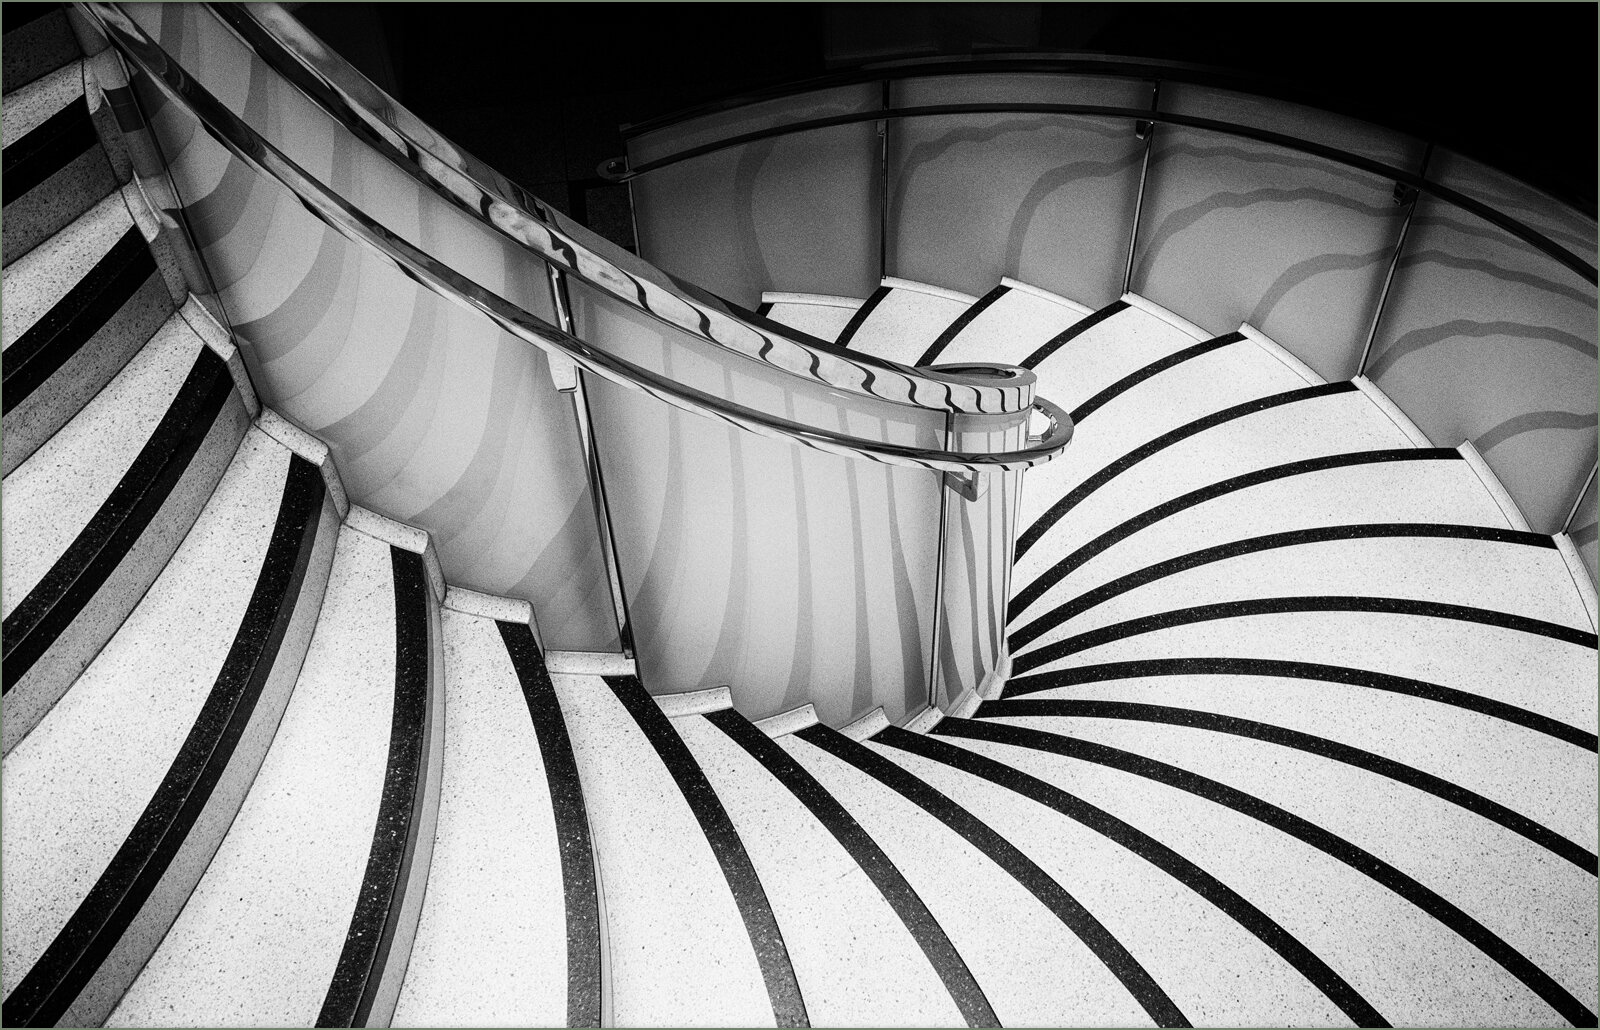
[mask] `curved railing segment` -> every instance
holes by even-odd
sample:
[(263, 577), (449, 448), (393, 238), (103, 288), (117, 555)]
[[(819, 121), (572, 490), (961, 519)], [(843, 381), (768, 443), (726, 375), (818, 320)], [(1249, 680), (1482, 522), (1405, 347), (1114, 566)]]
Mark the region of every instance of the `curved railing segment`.
[[(1003, 388), (1009, 395), (1029, 397), (1030, 411), (1044, 417), (1048, 427), (1021, 449), (999, 453), (965, 453), (889, 443), (811, 426), (739, 404), (692, 387), (613, 355), (549, 324), (465, 276), (361, 212), (282, 153), (187, 74), (142, 29), (112, 5), (84, 5), (118, 49), (237, 159), (288, 189), (314, 217), (339, 234), (365, 248), (439, 296), (480, 313), (518, 339), (565, 358), (612, 383), (644, 393), (677, 408), (761, 435), (785, 440), (828, 453), (887, 464), (961, 474), (1027, 469), (1055, 458), (1070, 441), (1073, 426), (1068, 415), (1052, 402), (1032, 396), (1033, 376), (1027, 370), (996, 367), (991, 376), (1011, 384)], [(942, 373), (932, 373), (941, 378), (918, 377), (929, 383), (945, 381)]]
[(276, 4), (215, 3), (206, 5), (250, 50), (347, 129), (371, 145), (431, 191), (547, 262), (602, 290), (648, 316), (716, 346), (830, 388), (914, 407), (965, 414), (1021, 412), (1031, 401), (1015, 384), (931, 373), (864, 354), (850, 353), (820, 340), (775, 331), (771, 325), (758, 326), (721, 299), (673, 277), (564, 218), (492, 168), (460, 150), (374, 85)]
[[(630, 166), (615, 161), (602, 166), (601, 174), (619, 183), (697, 157), (769, 139), (859, 122), (980, 114), (1043, 114), (1112, 117), (1213, 131), (1278, 146), (1396, 181), (1404, 186), (1426, 193), (1495, 225), (1562, 264), (1592, 284), (1600, 280), (1596, 266), (1525, 223), (1485, 203), (1418, 174), (1344, 150), (1289, 135), (1238, 123), (1140, 107), (1077, 104), (1031, 103), (972, 103), (916, 106), (852, 112), (786, 123), (723, 138)], [(896, 69), (904, 74), (928, 74), (923, 69)], [(810, 86), (795, 93), (810, 92)]]

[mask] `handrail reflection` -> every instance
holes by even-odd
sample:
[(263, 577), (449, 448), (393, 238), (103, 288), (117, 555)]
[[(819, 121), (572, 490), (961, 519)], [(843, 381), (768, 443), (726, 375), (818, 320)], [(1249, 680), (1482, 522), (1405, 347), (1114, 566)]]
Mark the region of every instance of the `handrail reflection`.
[(201, 126), (237, 159), (288, 189), (314, 217), (341, 235), (363, 247), (437, 295), (482, 314), (510, 334), (545, 351), (561, 355), (610, 382), (642, 392), (675, 407), (767, 437), (788, 440), (824, 452), (881, 463), (944, 472), (969, 473), (1022, 470), (1049, 461), (1061, 453), (1073, 435), (1071, 418), (1054, 403), (1035, 397), (1029, 410), (1045, 416), (1050, 429), (1020, 450), (1001, 453), (954, 452), (871, 440), (810, 426), (741, 405), (678, 382), (599, 349), (551, 325), (444, 264), (358, 210), (293, 162), (201, 86), (135, 23), (112, 4), (80, 4), (124, 56), (142, 71), (172, 102), (198, 120)]

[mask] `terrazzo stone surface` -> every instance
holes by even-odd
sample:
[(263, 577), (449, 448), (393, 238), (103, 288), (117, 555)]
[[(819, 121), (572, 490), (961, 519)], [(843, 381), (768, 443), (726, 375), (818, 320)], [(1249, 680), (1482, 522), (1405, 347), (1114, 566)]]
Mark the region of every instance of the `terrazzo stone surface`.
[(0, 244), (0, 261), (9, 264), (75, 220), (98, 201), (116, 189), (117, 183), (104, 150), (95, 143), (21, 197), (14, 200), (5, 207), (6, 233)]
[[(1090, 314), (1088, 309), (1072, 301), (1017, 283), (997, 300), (990, 304), (957, 333), (936, 358), (937, 363), (983, 362), (1017, 365), (1041, 346)], [(1057, 398), (1041, 389), (1040, 395), (1060, 404)], [(1003, 284), (1016, 283), (1008, 278)]]
[(7, 923), (2, 980), (9, 993), (77, 907), (132, 828), (184, 740), (227, 655), (254, 588), (275, 522), (290, 455), (263, 435), (252, 432), (178, 551), (124, 624), (63, 697), (4, 760), (3, 894)]
[(5, 503), (0, 513), (0, 548), (4, 554), (4, 576), (0, 578), (0, 606), (8, 616), (81, 532), (125, 474), (167, 409), (191, 368), (202, 343), (180, 318), (172, 318), (84, 409), (4, 479)]
[(869, 876), (809, 810), (753, 757), (703, 717), (674, 718), (673, 727), (688, 745), (726, 809), (756, 869), (777, 920), (813, 1026), (961, 1026), (960, 1013), (918, 945)]
[(389, 546), (345, 526), (339, 537), (320, 616), (295, 690), (265, 761), (225, 840), (175, 924), (111, 1017), (107, 1025), (310, 1025), (316, 1020), (343, 946), (371, 847), (385, 775), (395, 684), (395, 595)]
[(0, 88), (10, 93), (46, 74), (53, 69), (80, 56), (80, 51), (67, 22), (65, 11), (55, 11), (6, 33), (8, 39), (0, 60)]
[(83, 69), (80, 63), (74, 62), (38, 78), (24, 87), (6, 96), (3, 115), (0, 119), (0, 146), (9, 147), (75, 100), (80, 100), (84, 94)]
[[(1132, 464), (1074, 505), (1068, 515), (1055, 521), (1032, 548), (1016, 560), (1013, 573), (1014, 594), (1066, 555), (1139, 513), (1180, 495), (1236, 476), (1283, 463), (1363, 450), (1410, 447), (1408, 440), (1359, 393), (1350, 391), (1313, 397), (1248, 413), (1177, 441)], [(1033, 495), (1032, 472), (1024, 479), (1023, 501), (1038, 510), (1053, 505), (1055, 494)], [(1025, 518), (1018, 523), (1025, 532), (1032, 524)], [(1135, 444), (1131, 440), (1123, 454), (1133, 451)]]
[(1344, 862), (1235, 810), (1148, 778), (1090, 763), (989, 741), (953, 740), (955, 744), (995, 758), (1080, 797), (1131, 824), (1194, 861), (1272, 917), (1323, 959), (1394, 1025), (1557, 1025), (1560, 1016), (1495, 962), (1431, 916)]
[(559, 846), (542, 757), (522, 689), (493, 620), (445, 608), (441, 615), (444, 646), (446, 731), (438, 825), (421, 918), (392, 1026), (502, 1025), (555, 1026), (567, 1023), (567, 930)]
[(1194, 891), (1147, 860), (1093, 830), (1017, 792), (933, 760), (874, 742), (867, 746), (915, 774), (980, 817), (1028, 855), (1094, 914), (1145, 968), (1195, 1026), (1341, 1025), (1346, 1021), (1340, 1010), (1276, 952)]
[(818, 295), (788, 294), (776, 294), (763, 296), (764, 303), (771, 297), (773, 305), (765, 316), (781, 324), (830, 342), (834, 341), (848, 324), (863, 302), (859, 299)]
[[(1506, 828), (1436, 796), (1379, 774), (1275, 744), (1184, 727), (1121, 720), (1001, 717), (1000, 722), (1031, 726), (1136, 753), (1210, 778), (1295, 813), (1393, 865), (1460, 908), (1552, 976), (1588, 1006), (1596, 1005), (1596, 929), (1600, 916), (1593, 875)], [(1563, 819), (1549, 827), (1593, 846), (1595, 799), (1593, 762), (1580, 762), (1589, 774), (1589, 788), (1566, 781), (1567, 797), (1588, 797), (1586, 828)]]
[(933, 340), (977, 299), (947, 291), (927, 292), (918, 284), (887, 278), (882, 283), (890, 290), (872, 309), (845, 344), (851, 349), (901, 363), (914, 365)]
[(113, 193), (97, 203), (61, 231), (6, 267), (4, 279), (4, 304), (0, 306), (0, 344), (7, 348), (31, 327), (91, 269), (134, 224), (120, 193)]
[(1149, 1016), (1084, 943), (1037, 898), (961, 836), (892, 789), (807, 742), (792, 736), (777, 741), (841, 802), (898, 867), (938, 921), (984, 991), (1002, 1025), (1146, 1025)]
[(583, 785), (599, 866), (607, 924), (612, 1017), (618, 1026), (772, 1026), (774, 1013), (751, 942), (723, 872), (683, 795), (646, 737), (604, 681), (594, 677), (558, 674), (551, 676), (569, 729)]

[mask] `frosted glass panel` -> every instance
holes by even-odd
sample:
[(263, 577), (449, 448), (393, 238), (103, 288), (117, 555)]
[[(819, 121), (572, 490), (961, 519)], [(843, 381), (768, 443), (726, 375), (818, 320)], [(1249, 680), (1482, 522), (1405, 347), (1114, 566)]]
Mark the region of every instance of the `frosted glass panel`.
[(1596, 457), (1597, 320), (1595, 287), (1542, 253), (1480, 219), (1434, 199), (1421, 198), (1366, 372), (1436, 444), (1449, 447), (1471, 439), (1518, 503), (1534, 531), (1557, 532)]
[(1162, 111), (1224, 121), (1280, 134), (1338, 149), (1414, 173), (1418, 170), (1424, 147), (1423, 142), (1403, 134), (1352, 118), (1297, 104), (1209, 87), (1176, 82), (1164, 82), (1161, 87), (1160, 104)]

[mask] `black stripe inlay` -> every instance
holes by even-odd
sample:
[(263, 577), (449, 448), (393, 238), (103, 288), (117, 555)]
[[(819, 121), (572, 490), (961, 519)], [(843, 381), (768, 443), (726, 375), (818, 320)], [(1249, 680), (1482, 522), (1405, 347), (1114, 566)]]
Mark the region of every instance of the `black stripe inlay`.
[(577, 765), (565, 722), (544, 660), (529, 625), (497, 622), (498, 629), (517, 674), (537, 737), (547, 779), (560, 852), (566, 914), (568, 993), (567, 1019), (569, 1027), (600, 1027), (601, 987), (600, 920), (592, 843)]
[(1060, 499), (1036, 520), (1018, 539), (1014, 557), (1019, 560), (1055, 522), (1088, 496), (1125, 471), (1162, 450), (1183, 440), (1238, 418), (1279, 406), (1358, 389), (1353, 382), (1346, 381), (1309, 387), (1256, 399), (1204, 416), (1154, 439), (1119, 458), (1086, 479)]
[(130, 227), (100, 260), (37, 321), (5, 351), (0, 391), (0, 412), (9, 413), (60, 368), (117, 313), (157, 269), (138, 227)]
[(1220, 544), (1166, 560), (1104, 583), (1060, 605), (1009, 635), (1012, 648), (1019, 648), (1084, 612), (1112, 598), (1156, 581), (1207, 564), (1268, 550), (1358, 539), (1459, 539), (1554, 549), (1553, 538), (1535, 533), (1491, 527), (1429, 523), (1392, 523), (1317, 527), (1276, 533)]
[(1596, 1015), (1536, 965), (1475, 919), (1414, 879), (1365, 850), (1303, 818), (1256, 797), (1203, 776), (1140, 755), (1096, 743), (1022, 727), (969, 719), (945, 718), (933, 728), (936, 734), (986, 740), (1042, 751), (1119, 770), (1182, 790), (1246, 815), (1310, 845), (1361, 872), (1430, 915), (1493, 959), (1575, 1026), (1591, 1027), (1596, 1025)]
[(325, 491), (319, 470), (304, 459), (292, 456), (274, 528), (251, 598), (211, 691), (164, 778), (128, 836), (73, 915), (0, 1008), (0, 1016), (7, 1025), (50, 1026), (61, 1020), (145, 905), (210, 799), (253, 715), (295, 611), (316, 540)]
[(1419, 680), (1348, 667), (1287, 660), (1226, 657), (1191, 657), (1133, 660), (1080, 666), (1008, 680), (1003, 695), (1007, 699), (1058, 688), (1112, 680), (1164, 676), (1257, 676), (1325, 682), (1385, 691), (1461, 708), (1528, 728), (1590, 751), (1600, 751), (1600, 736), (1526, 709), (1475, 694)]
[(1002, 284), (997, 286), (973, 303), (965, 310), (939, 335), (915, 363), (918, 367), (930, 365), (953, 339), (986, 309), (1010, 291), (1010, 287)]
[(636, 677), (607, 676), (606, 681), (654, 747), (688, 803), (722, 869), (748, 933), (765, 982), (777, 1027), (806, 1027), (810, 1025), (796, 975), (764, 888), (729, 816), (689, 749)]
[(425, 796), (428, 754), (428, 698), (430, 677), (428, 589), (422, 555), (390, 546), (396, 629), (394, 701), (386, 773), (372, 844), (349, 930), (316, 1024), (320, 1027), (365, 1026), (384, 974), (411, 872)]
[(1083, 333), (1128, 308), (1128, 303), (1119, 299), (1083, 318), (1056, 335), (1019, 363), (1024, 368), (1033, 369), (1061, 347)]
[(1077, 424), (1098, 409), (1139, 384), (1161, 373), (1195, 358), (1246, 339), (1242, 333), (1234, 332), (1196, 343), (1148, 364), (1123, 377), (1080, 404), (1071, 414), (1072, 421)]
[(124, 476), (78, 536), (29, 594), (1, 623), (0, 693), (9, 691), (46, 652), (106, 582), (159, 511), (202, 444), (234, 387), (223, 361), (210, 348), (203, 348), (175, 399)]
[(1547, 849), (1594, 876), (1600, 872), (1600, 858), (1556, 832), (1484, 796), (1416, 768), (1340, 742), (1283, 727), (1226, 715), (1164, 705), (1092, 699), (1032, 699), (988, 701), (979, 705), (974, 718), (1025, 717), (1055, 717), (1110, 719), (1161, 723), (1235, 735), (1295, 749), (1375, 773), (1433, 795), (1498, 824)]
[(1031, 893), (1084, 942), (1159, 1026), (1191, 1026), (1181, 1011), (1123, 944), (1086, 908), (1032, 860), (984, 822), (915, 775), (836, 730), (817, 724), (798, 731), (796, 735), (886, 785), (962, 836)]
[(1013, 597), (1008, 610), (1008, 620), (1014, 620), (1057, 582), (1095, 556), (1145, 528), (1186, 509), (1233, 492), (1280, 479), (1346, 467), (1386, 462), (1448, 460), (1463, 460), (1458, 450), (1442, 448), (1408, 448), (1359, 452), (1327, 456), (1286, 463), (1248, 473), (1197, 489), (1154, 507), (1121, 523), (1085, 544), (1043, 572)]
[(1060, 658), (1102, 644), (1158, 630), (1212, 620), (1249, 617), (1253, 615), (1310, 612), (1364, 612), (1450, 619), (1500, 627), (1552, 638), (1590, 648), (1597, 647), (1596, 634), (1532, 618), (1472, 607), (1428, 601), (1380, 597), (1348, 596), (1295, 596), (1276, 598), (1262, 598), (1203, 605), (1136, 618), (1079, 634), (1016, 657), (1012, 666), (1018, 674)]
[(855, 312), (834, 342), (840, 348), (847, 348), (856, 333), (874, 310), (891, 291), (891, 287), (880, 285)]
[(801, 801), (849, 854), (861, 870), (870, 878), (921, 949), (970, 1027), (999, 1027), (999, 1020), (972, 973), (922, 899), (880, 847), (839, 802), (783, 748), (731, 708), (708, 713), (706, 718), (742, 747)]
[(1279, 955), (1361, 1027), (1388, 1027), (1385, 1018), (1330, 966), (1273, 919), (1220, 880), (1173, 849), (1121, 819), (1049, 783), (967, 749), (930, 736), (900, 730), (884, 731), (873, 739), (998, 784), (1046, 806), (1104, 836), (1156, 866), (1218, 908)]
[(759, 304), (756, 310), (756, 314), (763, 317), (767, 317), (774, 306), (774, 302), (764, 302)]
[(9, 205), (44, 182), (98, 142), (85, 99), (80, 95), (4, 150), (0, 157), (0, 204)]
[(54, 3), (13, 3), (10, 8), (6, 8), (3, 29), (4, 33), (8, 35), (18, 29), (37, 20), (62, 10), (61, 5)]

